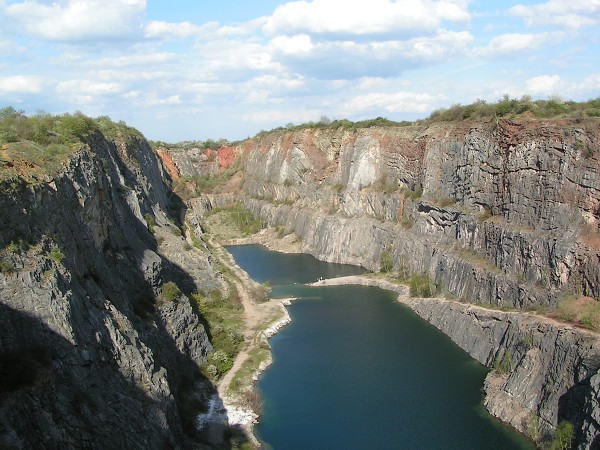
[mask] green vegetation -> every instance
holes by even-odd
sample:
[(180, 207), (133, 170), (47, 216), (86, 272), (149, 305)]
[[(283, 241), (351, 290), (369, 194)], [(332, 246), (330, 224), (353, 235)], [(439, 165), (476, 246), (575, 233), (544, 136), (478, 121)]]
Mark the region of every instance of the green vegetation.
[(380, 271), (384, 273), (392, 272), (393, 268), (393, 260), (391, 255), (389, 251), (385, 251), (381, 253), (380, 260)]
[(27, 117), (24, 112), (9, 106), (0, 109), (0, 178), (8, 178), (13, 175), (39, 177), (43, 175), (56, 175), (73, 153), (91, 136), (102, 133), (109, 139), (124, 138), (142, 138), (141, 133), (122, 122), (115, 123), (105, 116), (94, 119), (86, 116), (78, 111), (72, 114), (52, 115), (43, 111)]
[(206, 149), (210, 149), (215, 150), (228, 145), (234, 145), (234, 143), (225, 139), (221, 138), (216, 140), (210, 139), (203, 141), (199, 141), (193, 140), (183, 141), (175, 143), (169, 143), (162, 141), (148, 141), (153, 149), (157, 149), (159, 147), (163, 147), (186, 150), (199, 149), (197, 148)]
[(501, 359), (498, 355), (494, 362), (493, 369), (497, 372), (504, 374), (509, 372), (512, 368), (512, 356), (511, 351), (507, 350)]
[(450, 122), (468, 119), (486, 119), (506, 117), (515, 117), (522, 114), (527, 113), (537, 118), (568, 118), (581, 119), (587, 117), (600, 117), (600, 98), (594, 99), (584, 102), (564, 101), (557, 97), (552, 97), (547, 100), (534, 100), (529, 96), (524, 96), (519, 99), (511, 98), (506, 93), (497, 103), (488, 103), (483, 100), (477, 100), (469, 105), (456, 104), (446, 109), (440, 109), (433, 112), (423, 123), (428, 124), (438, 122)]
[(272, 288), (270, 283), (268, 280), (263, 283), (258, 285), (254, 290), (253, 297), (256, 302), (265, 302), (269, 300), (270, 292), (271, 294)]
[(150, 233), (154, 235), (155, 233), (155, 223), (154, 219), (150, 213), (147, 213), (143, 215), (146, 222), (147, 228)]
[(114, 122), (107, 116), (100, 116), (92, 120), (99, 130), (107, 139), (114, 140), (130, 140), (135, 139), (139, 140), (144, 138), (141, 132), (134, 128), (129, 126), (123, 121)]
[(52, 144), (60, 144), (69, 145), (79, 142), (84, 138), (98, 131), (98, 126), (92, 119), (79, 112), (72, 114), (52, 115), (43, 112), (27, 117), (23, 111), (17, 111), (11, 106), (0, 109), (0, 144), (28, 141), (44, 148)]
[(441, 292), (441, 287), (433, 281), (428, 273), (423, 273), (421, 274), (414, 274), (406, 281), (409, 286), (410, 292), (410, 297), (418, 297), (427, 298), (435, 296)]
[(254, 234), (262, 229), (262, 223), (260, 219), (253, 216), (252, 212), (238, 204), (233, 206), (225, 208), (217, 208), (211, 211), (211, 214), (207, 217), (206, 222), (210, 230), (214, 232), (215, 237), (225, 240)]
[(526, 431), (527, 435), (536, 443), (540, 440), (540, 434), (539, 417), (533, 412), (531, 412), (528, 417), (527, 422)]
[(600, 331), (600, 302), (588, 297), (583, 297), (579, 295), (571, 294), (566, 294), (560, 297), (556, 310), (548, 310), (542, 311), (547, 315), (554, 317), (559, 320), (575, 324), (584, 328), (596, 331)]
[(215, 380), (219, 378), (230, 369), (237, 354), (240, 350), (244, 340), (243, 335), (239, 332), (243, 318), (243, 312), (237, 292), (231, 283), (229, 297), (224, 297), (217, 289), (207, 296), (199, 293), (192, 294), (191, 298), (197, 310), (208, 323), (210, 328), (211, 341), (215, 350), (208, 358), (208, 363), (203, 367), (203, 371), (210, 379)]
[(162, 299), (166, 301), (171, 302), (178, 298), (180, 295), (180, 291), (177, 285), (173, 282), (167, 282), (162, 285), (161, 290), (161, 295)]
[(54, 262), (58, 264), (59, 263), (60, 263), (64, 260), (65, 256), (60, 250), (57, 246), (53, 246), (49, 253), (48, 252), (48, 257)]
[(353, 122), (347, 119), (332, 120), (325, 116), (323, 116), (318, 122), (312, 121), (298, 125), (288, 124), (284, 127), (279, 127), (269, 131), (264, 130), (258, 133), (255, 137), (263, 137), (270, 133), (280, 131), (301, 131), (307, 129), (339, 129), (355, 131), (364, 128), (404, 126), (413, 124), (407, 121), (400, 122), (396, 122), (383, 117), (361, 121)]
[(566, 450), (571, 448), (572, 441), (574, 437), (574, 427), (569, 421), (564, 420), (559, 423), (557, 428), (555, 432), (554, 438), (551, 444), (550, 448), (553, 450)]
[(526, 350), (530, 350), (533, 346), (533, 334), (531, 333), (526, 333), (522, 338), (520, 342), (520, 345)]
[(595, 118), (600, 117), (600, 98), (593, 99), (583, 102), (565, 101), (555, 96), (545, 100), (534, 100), (529, 96), (525, 95), (519, 99), (513, 98), (506, 94), (496, 102), (489, 102), (479, 99), (468, 105), (456, 104), (447, 108), (441, 108), (432, 112), (429, 117), (412, 122), (408, 121), (396, 122), (383, 117), (355, 122), (346, 119), (332, 120), (325, 116), (318, 121), (312, 121), (297, 125), (289, 123), (284, 127), (279, 127), (268, 131), (262, 130), (255, 137), (260, 138), (274, 132), (297, 131), (308, 129), (327, 129), (356, 131), (360, 129), (376, 127), (397, 127), (413, 125), (428, 125), (441, 122), (454, 122), (464, 120), (490, 120), (500, 118), (513, 118), (520, 115), (527, 114), (535, 118), (570, 118), (574, 119)]
[(421, 198), (423, 194), (423, 190), (422, 186), (418, 185), (414, 190), (403, 189), (402, 192), (404, 194), (405, 198), (413, 200), (417, 200)]

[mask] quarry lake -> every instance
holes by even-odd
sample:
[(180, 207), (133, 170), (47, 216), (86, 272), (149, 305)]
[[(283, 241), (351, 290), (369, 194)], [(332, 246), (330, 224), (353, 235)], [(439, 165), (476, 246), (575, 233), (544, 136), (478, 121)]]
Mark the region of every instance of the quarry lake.
[(527, 449), (534, 448), (521, 436), (490, 416), (482, 405), (482, 386), (487, 370), (457, 346), (445, 335), (396, 301), (397, 294), (373, 287), (357, 286), (311, 287), (302, 285), (319, 279), (358, 274), (365, 272), (357, 267), (321, 262), (308, 255), (271, 252), (259, 245), (226, 247), (239, 265), (256, 281), (272, 283), (272, 298), (297, 297), (288, 310), (293, 321), (270, 340), (274, 362), (260, 377), (259, 386), (264, 402), (262, 415), (256, 431), (261, 440), (276, 449)]

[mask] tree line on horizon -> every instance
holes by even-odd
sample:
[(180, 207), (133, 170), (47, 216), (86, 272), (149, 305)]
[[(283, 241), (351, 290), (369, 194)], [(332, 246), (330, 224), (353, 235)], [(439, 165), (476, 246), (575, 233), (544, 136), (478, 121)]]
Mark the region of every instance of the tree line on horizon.
[[(354, 122), (348, 119), (339, 119), (333, 120), (324, 115), (318, 120), (295, 125), (291, 122), (284, 126), (258, 132), (254, 137), (259, 138), (273, 132), (290, 131), (298, 131), (308, 129), (340, 129), (353, 130), (376, 127), (393, 127), (415, 125), (428, 125), (441, 122), (454, 122), (464, 120), (492, 120), (502, 118), (514, 118), (526, 114), (538, 119), (568, 118), (578, 120), (589, 118), (600, 118), (600, 97), (581, 102), (563, 100), (556, 95), (545, 100), (533, 100), (531, 96), (526, 95), (518, 99), (505, 94), (500, 100), (490, 103), (480, 99), (470, 104), (464, 105), (458, 103), (446, 108), (435, 109), (428, 117), (414, 121), (395, 121), (382, 117)], [(41, 112), (29, 116), (11, 106), (0, 108), (0, 145), (27, 140), (45, 146), (68, 145), (79, 141), (85, 136), (99, 131), (109, 138), (143, 138), (142, 133), (121, 121), (115, 122), (107, 116), (90, 118), (79, 111), (57, 115)], [(184, 141), (172, 144), (161, 141), (149, 141), (153, 148), (161, 146), (186, 149), (192, 148), (215, 149), (228, 145), (237, 145), (245, 140), (231, 141), (222, 138), (200, 141)]]

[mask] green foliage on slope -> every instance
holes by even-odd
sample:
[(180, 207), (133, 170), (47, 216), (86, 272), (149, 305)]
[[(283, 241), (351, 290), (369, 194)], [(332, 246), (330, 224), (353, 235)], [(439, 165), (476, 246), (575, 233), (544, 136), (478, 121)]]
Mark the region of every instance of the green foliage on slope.
[(115, 123), (110, 118), (103, 116), (93, 119), (78, 111), (71, 114), (67, 113), (58, 115), (41, 112), (28, 116), (22, 111), (9, 106), (0, 109), (0, 179), (6, 179), (16, 175), (21, 177), (38, 178), (45, 175), (55, 175), (82, 143), (91, 136), (102, 133), (107, 139), (119, 139), (144, 138), (140, 132), (122, 122)]

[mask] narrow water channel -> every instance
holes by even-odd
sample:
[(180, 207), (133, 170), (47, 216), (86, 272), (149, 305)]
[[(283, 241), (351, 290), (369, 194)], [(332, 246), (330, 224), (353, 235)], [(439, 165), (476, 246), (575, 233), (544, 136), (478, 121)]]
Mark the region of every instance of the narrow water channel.
[(371, 286), (306, 287), (302, 284), (319, 279), (365, 272), (357, 267), (324, 263), (306, 255), (276, 253), (259, 246), (233, 246), (228, 248), (238, 264), (257, 282), (269, 281), (273, 287), (272, 297), (298, 297), (288, 309), (293, 321), (270, 340), (274, 362), (260, 378), (259, 386), (264, 402), (264, 410), (257, 431), (258, 437), (274, 449), (532, 449), (524, 438), (489, 415), (482, 405), (482, 386), (487, 370), (457, 346), (446, 336), (395, 300), (397, 295)]

